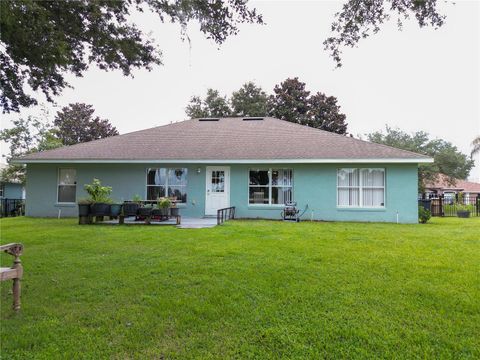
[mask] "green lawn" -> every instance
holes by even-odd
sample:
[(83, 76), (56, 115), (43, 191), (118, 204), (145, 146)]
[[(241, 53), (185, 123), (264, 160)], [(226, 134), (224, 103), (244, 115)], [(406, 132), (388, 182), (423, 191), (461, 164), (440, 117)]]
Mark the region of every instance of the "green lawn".
[[(350, 223), (287, 223), (268, 221), (233, 221), (212, 229), (181, 229), (153, 226), (79, 226), (72, 220), (11, 218), (0, 220), (2, 243), (21, 242), (25, 245), (22, 311), (15, 315), (11, 310), (10, 282), (1, 284), (1, 359), (63, 359), (266, 358), (480, 358), (480, 219), (434, 219), (427, 225), (368, 224)], [(10, 263), (12, 257), (2, 254), (2, 264)]]

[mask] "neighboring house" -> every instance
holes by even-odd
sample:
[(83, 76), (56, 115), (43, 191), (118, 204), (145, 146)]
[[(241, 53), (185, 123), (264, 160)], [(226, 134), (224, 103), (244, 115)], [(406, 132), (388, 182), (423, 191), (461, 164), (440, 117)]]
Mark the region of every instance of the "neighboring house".
[[(25, 199), (25, 190), (23, 185), (18, 181), (4, 181), (0, 179), (0, 198), (7, 199)], [(7, 164), (0, 164), (0, 173), (6, 168)]]
[(76, 200), (86, 196), (83, 185), (98, 177), (104, 185), (113, 186), (112, 197), (117, 201), (129, 200), (137, 194), (146, 199), (153, 200), (163, 196), (176, 196), (181, 202), (181, 215), (199, 217), (216, 215), (217, 209), (236, 206), (236, 218), (279, 218), (285, 201), (296, 201), (300, 210), (309, 207), (302, 218), (335, 221), (375, 221), (417, 223), (417, 184), (418, 164), (434, 161), (422, 155), (360, 140), (272, 118), (221, 118), (216, 119), (194, 119), (108, 138), (28, 155), (15, 162), (27, 164), (27, 204), (26, 211), (28, 216), (57, 216), (60, 208), (62, 216), (75, 216), (77, 212)]
[(430, 182), (425, 185), (425, 194), (427, 198), (434, 198), (440, 196), (444, 196), (444, 198), (452, 201), (456, 198), (458, 193), (463, 193), (464, 200), (467, 202), (471, 202), (479, 196), (480, 196), (480, 183), (472, 182), (460, 179), (456, 179), (454, 183), (450, 183), (447, 176), (443, 174), (440, 174), (435, 182)]

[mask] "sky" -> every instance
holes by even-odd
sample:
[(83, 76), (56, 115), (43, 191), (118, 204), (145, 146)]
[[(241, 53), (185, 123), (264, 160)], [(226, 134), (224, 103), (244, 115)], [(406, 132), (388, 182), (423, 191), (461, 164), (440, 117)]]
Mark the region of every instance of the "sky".
[[(445, 24), (440, 29), (420, 28), (414, 20), (405, 22), (403, 30), (398, 32), (394, 20), (384, 25), (379, 33), (361, 41), (356, 48), (344, 50), (342, 69), (336, 69), (333, 61), (322, 45), (323, 40), (329, 36), (331, 23), (343, 4), (339, 1), (254, 1), (249, 3), (263, 15), (266, 25), (241, 24), (239, 34), (231, 37), (220, 46), (205, 38), (194, 23), (188, 29), (189, 42), (180, 39), (180, 27), (175, 24), (162, 24), (155, 15), (147, 13), (134, 15), (133, 19), (144, 32), (150, 32), (163, 52), (163, 64), (152, 71), (136, 70), (133, 77), (125, 77), (119, 72), (104, 72), (93, 66), (81, 78), (67, 77), (73, 88), (64, 90), (54, 106), (47, 104), (52, 117), (61, 107), (73, 102), (82, 102), (94, 105), (98, 116), (108, 119), (122, 133), (185, 120), (185, 108), (192, 95), (205, 95), (207, 88), (217, 89), (223, 94), (229, 95), (247, 81), (253, 81), (268, 93), (279, 83), (289, 77), (299, 77), (311, 92), (320, 91), (337, 97), (342, 112), (346, 114), (349, 132), (357, 136), (383, 129), (386, 125), (400, 128), (409, 132), (425, 130), (435, 137), (450, 141), (466, 154), (470, 153), (472, 140), (480, 131), (480, 4), (474, 1), (441, 2), (440, 11), (447, 16)], [(480, 181), (480, 156), (470, 178)], [(11, 120), (19, 115), (2, 115), (2, 128), (9, 127)], [(20, 115), (37, 114), (40, 108), (23, 109)], [(8, 152), (4, 144), (1, 153)]]

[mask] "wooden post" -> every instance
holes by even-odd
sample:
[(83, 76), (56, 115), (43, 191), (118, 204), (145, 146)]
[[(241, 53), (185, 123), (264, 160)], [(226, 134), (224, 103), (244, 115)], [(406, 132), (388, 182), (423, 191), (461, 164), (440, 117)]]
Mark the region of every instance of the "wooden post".
[(150, 225), (151, 223), (151, 215), (147, 216), (145, 218), (145, 224)]
[(119, 224), (124, 224), (124, 220), (125, 216), (124, 215), (120, 215), (119, 218)]

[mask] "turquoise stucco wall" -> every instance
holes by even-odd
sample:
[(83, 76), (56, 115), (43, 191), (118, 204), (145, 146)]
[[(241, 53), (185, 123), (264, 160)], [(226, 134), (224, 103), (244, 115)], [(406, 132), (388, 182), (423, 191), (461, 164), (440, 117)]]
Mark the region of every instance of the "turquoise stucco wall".
[(14, 199), (23, 199), (23, 185), (18, 183), (2, 183), (2, 184), (4, 191), (3, 198)]
[[(344, 164), (340, 166), (333, 164), (307, 164), (277, 165), (231, 165), (231, 177), (230, 181), (231, 205), (237, 208), (237, 217), (280, 219), (281, 206), (248, 205), (248, 169), (253, 168), (294, 168), (294, 198), (302, 210), (308, 203), (309, 207), (303, 218), (308, 219), (335, 221), (371, 221), (396, 222), (398, 213), (398, 221), (404, 223), (416, 223), (418, 219), (417, 194), (417, 164), (377, 164), (373, 166), (365, 164)], [(56, 205), (57, 178), (58, 168), (64, 167), (77, 169), (77, 199), (86, 196), (82, 185), (91, 182), (94, 177), (99, 178), (103, 184), (113, 186), (113, 198), (118, 201), (130, 199), (136, 194), (146, 197), (146, 169), (150, 167), (188, 167), (188, 182), (187, 189), (188, 203), (182, 206), (181, 215), (200, 217), (204, 215), (205, 201), (205, 176), (207, 164), (198, 165), (124, 164), (29, 164), (27, 168), (27, 197), (26, 208), (27, 216), (57, 216), (61, 209), (61, 216), (77, 216), (77, 205)], [(339, 209), (336, 205), (336, 173), (338, 167), (382, 167), (386, 169), (386, 205), (384, 209)], [(196, 172), (200, 167), (200, 173)]]

